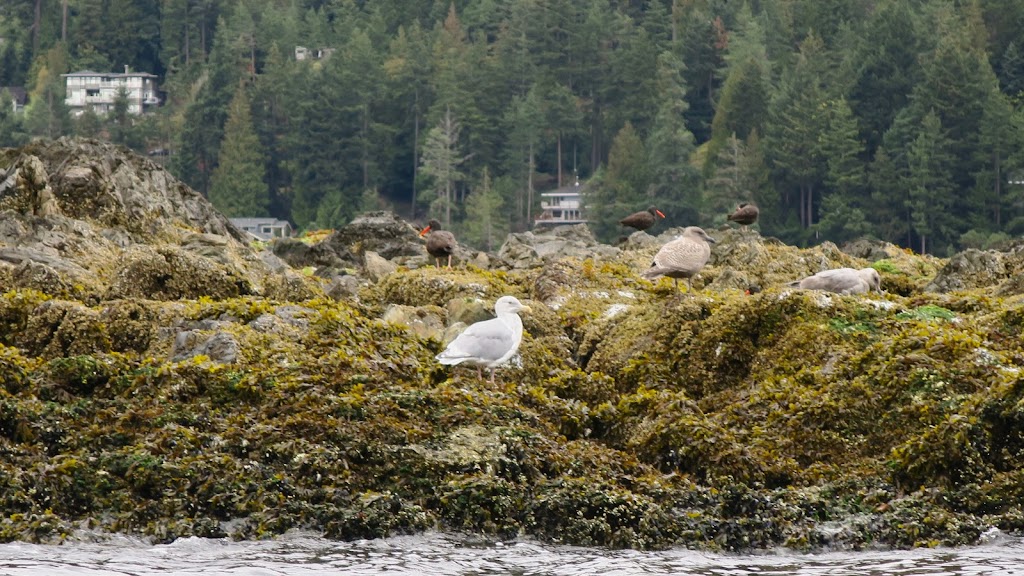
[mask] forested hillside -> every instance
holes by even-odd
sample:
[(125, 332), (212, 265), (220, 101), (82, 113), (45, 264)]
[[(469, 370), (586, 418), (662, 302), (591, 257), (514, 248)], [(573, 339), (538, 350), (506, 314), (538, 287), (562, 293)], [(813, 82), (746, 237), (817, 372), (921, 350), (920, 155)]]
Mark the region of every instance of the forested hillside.
[[(229, 215), (272, 215), (304, 228), (339, 227), (361, 210), (389, 206), (412, 218), (436, 217), (470, 243), (486, 249), (507, 230), (527, 229), (538, 211), (540, 191), (584, 180), (594, 231), (607, 240), (617, 236), (617, 218), (655, 203), (674, 225), (718, 225), (739, 200), (761, 205), (761, 231), (798, 245), (870, 235), (942, 257), (962, 247), (985, 247), (1024, 233), (1024, 33), (1024, 0), (444, 0), (4, 0), (0, 5), (0, 86), (25, 86), (31, 100), (22, 114), (0, 105), (0, 146), (17, 145), (32, 137), (71, 134), (109, 139), (142, 151), (168, 149), (167, 166)], [(121, 71), (126, 67), (159, 75), (166, 102), (157, 112), (138, 119), (119, 109), (105, 118), (88, 113), (73, 118), (65, 106), (62, 72)], [(308, 58), (297, 59), (298, 46), (308, 48)]]

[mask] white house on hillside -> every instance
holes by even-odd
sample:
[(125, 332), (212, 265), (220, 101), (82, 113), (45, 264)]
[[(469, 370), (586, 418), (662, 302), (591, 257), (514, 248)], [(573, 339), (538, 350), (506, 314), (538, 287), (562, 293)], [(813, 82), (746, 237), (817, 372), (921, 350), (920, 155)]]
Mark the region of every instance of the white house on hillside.
[(113, 110), (115, 99), (122, 88), (126, 91), (128, 100), (128, 113), (140, 115), (160, 104), (156, 81), (158, 76), (148, 73), (133, 73), (125, 66), (125, 73), (107, 73), (84, 71), (60, 75), (66, 80), (66, 94), (65, 103), (70, 109), (72, 115), (78, 116), (87, 109), (91, 109), (100, 116)]
[(247, 232), (257, 239), (266, 240), (281, 237), (289, 237), (293, 235), (293, 230), (289, 222), (270, 217), (258, 217), (256, 218), (229, 218), (232, 223), (243, 231)]
[(540, 193), (542, 211), (535, 220), (534, 224), (535, 228), (558, 225), (587, 223), (584, 210), (582, 193), (585, 187), (577, 180), (571, 185), (562, 187), (551, 192)]

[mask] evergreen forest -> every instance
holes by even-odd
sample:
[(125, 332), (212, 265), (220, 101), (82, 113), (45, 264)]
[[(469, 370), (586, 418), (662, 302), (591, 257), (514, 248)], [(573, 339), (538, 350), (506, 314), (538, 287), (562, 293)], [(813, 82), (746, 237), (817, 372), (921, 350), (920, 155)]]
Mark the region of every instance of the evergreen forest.
[[(618, 218), (653, 204), (667, 214), (667, 225), (720, 226), (739, 201), (761, 206), (760, 231), (797, 246), (871, 236), (920, 252), (946, 256), (959, 249), (997, 247), (1024, 231), (1024, 0), (102, 0), (3, 0), (0, 4), (0, 87), (25, 87), (29, 105), (15, 114), (7, 91), (0, 107), (0, 146), (16, 146), (36, 137), (82, 136), (107, 139), (146, 154), (163, 149), (170, 155), (153, 157), (229, 216), (270, 216), (289, 220), (301, 230), (341, 227), (362, 211), (387, 208), (419, 222), (435, 217), (467, 244), (493, 251), (510, 231), (528, 230), (539, 213), (540, 193), (582, 181), (593, 231), (606, 242), (619, 237)], [(163, 105), (142, 117), (129, 114), (123, 101), (106, 115), (72, 113), (64, 102), (64, 72), (121, 72), (126, 68), (158, 75)]]

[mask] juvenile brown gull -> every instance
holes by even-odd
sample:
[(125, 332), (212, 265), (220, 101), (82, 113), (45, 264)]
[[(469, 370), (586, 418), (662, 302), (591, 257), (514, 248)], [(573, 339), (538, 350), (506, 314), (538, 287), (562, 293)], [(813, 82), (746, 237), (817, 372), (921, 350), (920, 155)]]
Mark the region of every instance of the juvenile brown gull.
[(659, 276), (664, 276), (672, 278), (678, 290), (678, 279), (685, 278), (690, 292), (692, 292), (691, 278), (699, 272), (707, 262), (711, 253), (710, 243), (715, 243), (715, 240), (699, 227), (691, 226), (684, 229), (682, 234), (677, 238), (665, 244), (654, 257), (652, 267), (641, 274), (644, 278), (653, 279)]
[(842, 294), (862, 294), (873, 290), (881, 294), (881, 279), (878, 271), (872, 268), (856, 269), (846, 267), (836, 269), (826, 270), (805, 278), (788, 283), (787, 287), (820, 290)]
[(512, 296), (502, 296), (495, 304), (496, 318), (472, 324), (452, 341), (436, 358), (442, 365), (455, 365), (466, 363), (477, 367), (479, 379), (483, 379), (482, 368), (488, 368), (490, 372), (490, 382), (494, 384), (494, 370), (507, 362), (516, 354), (522, 340), (523, 328), (522, 319), (517, 315), (521, 311), (529, 312), (530, 308)]

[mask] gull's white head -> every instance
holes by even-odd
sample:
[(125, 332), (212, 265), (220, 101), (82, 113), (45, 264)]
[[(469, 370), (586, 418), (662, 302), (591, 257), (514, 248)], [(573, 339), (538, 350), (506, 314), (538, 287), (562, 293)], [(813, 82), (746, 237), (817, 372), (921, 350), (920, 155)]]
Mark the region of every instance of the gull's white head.
[(522, 311), (529, 312), (530, 308), (522, 303), (515, 297), (506, 295), (498, 299), (495, 304), (495, 310), (496, 314), (500, 315), (504, 313), (517, 313)]

